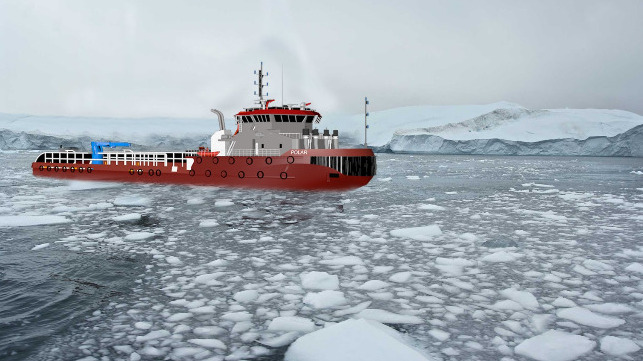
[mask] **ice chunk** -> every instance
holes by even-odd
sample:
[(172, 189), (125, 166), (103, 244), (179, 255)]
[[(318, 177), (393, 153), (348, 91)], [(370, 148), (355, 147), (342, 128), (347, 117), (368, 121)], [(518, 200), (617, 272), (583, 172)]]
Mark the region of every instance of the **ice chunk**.
[(213, 273), (200, 275), (195, 278), (195, 282), (197, 283), (204, 284), (210, 284), (215, 281), (217, 280), (215, 279), (225, 274), (224, 272), (215, 272), (217, 273)]
[(218, 326), (201, 326), (203, 327), (198, 327), (194, 328), (193, 333), (198, 336), (214, 336), (223, 334), (227, 331), (226, 330)]
[(540, 306), (536, 298), (532, 293), (525, 291), (520, 291), (513, 288), (509, 288), (504, 290), (499, 293), (503, 296), (518, 303), (526, 309), (533, 310), (537, 309)]
[(440, 341), (444, 341), (448, 339), (450, 337), (450, 333), (437, 329), (432, 329), (427, 333), (433, 337)]
[(136, 322), (134, 325), (135, 328), (143, 330), (147, 330), (151, 328), (152, 326), (152, 324), (148, 322), (144, 322), (142, 321), (140, 322)]
[(126, 214), (114, 217), (111, 219), (117, 222), (121, 222), (136, 221), (141, 219), (142, 215), (139, 213), (130, 213)]
[(430, 204), (420, 204), (418, 207), (418, 209), (423, 210), (438, 211), (442, 211), (446, 209), (446, 208), (441, 206)]
[[(639, 273), (643, 274), (643, 264), (642, 264), (635, 262), (626, 267), (625, 270), (631, 272)], [(0, 222), (1, 224), (1, 220)]]
[(523, 256), (520, 254), (511, 252), (503, 251), (499, 251), (483, 257), (480, 260), (484, 262), (496, 263), (507, 262), (512, 262)]
[(234, 204), (232, 201), (228, 200), (216, 200), (214, 206), (217, 207), (226, 207), (233, 206)]
[(246, 321), (250, 321), (252, 318), (252, 314), (249, 313), (245, 311), (240, 311), (242, 312), (234, 312), (223, 314), (220, 319), (237, 322)]
[(290, 346), (285, 355), (284, 361), (351, 361), (358, 360), (381, 361), (399, 360), (410, 361), (429, 361), (429, 359), (410, 346), (398, 332), (384, 325), (373, 321), (350, 319), (322, 329), (299, 338)]
[(200, 227), (206, 228), (215, 227), (219, 225), (219, 224), (216, 220), (212, 219), (207, 219), (209, 220), (204, 220), (200, 221), (199, 226)]
[(551, 330), (544, 333), (526, 340), (515, 347), (515, 352), (520, 355), (525, 356), (540, 361), (571, 361), (589, 352), (596, 346), (595, 342), (583, 336), (575, 335), (560, 331), (555, 330)]
[(368, 308), (372, 302), (370, 301), (366, 301), (354, 306), (344, 309), (336, 311), (333, 314), (334, 316), (339, 317), (346, 315), (357, 313), (363, 310)]
[(399, 283), (405, 283), (409, 281), (412, 275), (412, 273), (407, 271), (406, 272), (402, 272), (396, 273), (392, 275), (389, 277), (389, 281)]
[(182, 263), (180, 259), (178, 257), (174, 256), (169, 256), (167, 257), (166, 258), (166, 262), (173, 265), (178, 265)]
[(271, 321), (268, 327), (268, 331), (294, 331), (306, 333), (311, 332), (315, 330), (315, 325), (313, 321), (307, 318), (300, 317), (294, 316), (283, 316), (275, 318)]
[(568, 299), (563, 297), (559, 297), (553, 301), (552, 304), (553, 306), (558, 307), (576, 307), (577, 305), (576, 303), (571, 300)]
[(144, 240), (148, 238), (152, 237), (156, 234), (149, 232), (133, 232), (124, 237), (125, 240), (130, 241), (135, 241)]
[(132, 207), (139, 206), (147, 206), (151, 203), (149, 199), (147, 198), (142, 197), (138, 196), (129, 196), (125, 197), (119, 197), (114, 200), (113, 204), (117, 206), (128, 206)]
[(633, 312), (634, 310), (633, 308), (625, 304), (615, 303), (604, 303), (602, 304), (595, 304), (585, 305), (584, 307), (592, 311), (599, 312), (605, 314), (623, 314)]
[(621, 319), (602, 315), (595, 313), (585, 308), (579, 307), (573, 307), (560, 310), (555, 313), (559, 318), (564, 318), (583, 325), (604, 329), (617, 327), (625, 323), (625, 321)]
[(343, 292), (338, 291), (334, 290), (326, 290), (316, 293), (309, 293), (304, 297), (303, 302), (317, 309), (326, 308), (330, 308), (340, 306), (346, 304), (346, 300), (344, 296)]
[(523, 310), (523, 307), (519, 303), (512, 300), (504, 300), (502, 301), (498, 301), (491, 307), (498, 310), (507, 310), (518, 311)]
[(152, 331), (145, 335), (136, 337), (136, 342), (144, 342), (157, 339), (160, 338), (165, 338), (170, 336), (171, 334), (169, 331), (165, 330), (154, 330), (156, 331)]
[(415, 175), (410, 175), (405, 177), (409, 180), (419, 180), (420, 178), (419, 176)]
[(327, 259), (319, 261), (319, 263), (329, 265), (338, 265), (342, 266), (355, 265), (361, 265), (364, 263), (363, 262), (359, 257), (355, 256), (344, 256), (342, 257), (338, 257), (330, 259)]
[(358, 287), (360, 289), (370, 291), (378, 290), (384, 288), (388, 287), (391, 285), (389, 283), (379, 280), (370, 280)]
[(0, 216), (0, 227), (17, 227), (30, 226), (43, 225), (58, 224), (67, 223), (71, 221), (71, 220), (63, 216), (45, 215), (46, 216), (26, 215), (17, 215), (13, 216)]
[(385, 310), (377, 309), (366, 309), (354, 315), (356, 318), (360, 318), (377, 321), (382, 323), (399, 324), (419, 324), (423, 323), (422, 319), (416, 316), (410, 315), (405, 315), (393, 313)]
[(50, 243), (42, 243), (44, 244), (39, 244), (35, 246), (32, 249), (31, 247), (32, 252), (34, 250), (39, 250), (50, 246)]
[(640, 347), (636, 343), (629, 339), (611, 336), (606, 336), (600, 339), (600, 350), (605, 353), (616, 356), (620, 356), (639, 351)]
[(442, 235), (442, 232), (439, 226), (434, 224), (428, 226), (397, 229), (390, 231), (391, 236), (403, 238), (409, 238), (414, 240), (423, 241), (431, 240), (434, 237)]
[(307, 272), (300, 274), (301, 283), (303, 288), (307, 289), (320, 290), (335, 290), (339, 289), (339, 278), (335, 275), (331, 275), (325, 272), (311, 271), (313, 272)]
[(207, 348), (213, 348), (225, 350), (227, 349), (226, 344), (221, 341), (217, 339), (211, 338), (207, 339), (188, 339), (187, 341), (190, 343)]
[(259, 296), (259, 295), (258, 291), (254, 290), (243, 290), (245, 291), (240, 291), (234, 294), (233, 298), (238, 302), (245, 303), (254, 302)]
[(178, 313), (170, 315), (167, 319), (168, 322), (176, 322), (184, 320), (193, 316), (193, 314), (188, 312), (189, 313)]

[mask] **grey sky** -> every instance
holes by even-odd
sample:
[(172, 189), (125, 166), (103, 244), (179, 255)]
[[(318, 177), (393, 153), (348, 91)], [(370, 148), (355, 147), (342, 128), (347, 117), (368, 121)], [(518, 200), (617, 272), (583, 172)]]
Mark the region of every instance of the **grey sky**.
[(281, 65), (285, 70), (285, 102), (311, 101), (322, 113), (360, 113), (364, 94), (372, 98), (373, 111), (408, 105), (478, 104), (506, 100), (532, 108), (619, 108), (643, 114), (643, 20), (643, 1), (244, 1), (60, 1), (0, 0), (0, 112), (64, 115), (208, 117), (211, 106), (222, 109), (228, 117), (253, 102), (253, 71), (262, 59), (270, 74), (268, 93), (281, 103)]

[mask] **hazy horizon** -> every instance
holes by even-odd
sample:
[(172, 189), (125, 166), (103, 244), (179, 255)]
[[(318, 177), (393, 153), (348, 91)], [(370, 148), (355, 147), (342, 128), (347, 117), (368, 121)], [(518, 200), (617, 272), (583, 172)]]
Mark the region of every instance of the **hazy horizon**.
[(64, 116), (207, 118), (211, 107), (221, 109), (227, 117), (254, 103), (254, 71), (262, 60), (268, 72), (268, 96), (281, 103), (281, 76), (283, 65), (285, 103), (309, 102), (323, 114), (355, 114), (363, 111), (363, 96), (370, 97), (373, 111), (409, 106), (487, 104), (506, 100), (532, 109), (575, 108), (620, 109), (642, 114), (643, 72), (639, 69), (643, 61), (643, 26), (637, 16), (643, 12), (643, 1), (562, 1), (515, 2), (498, 0), (481, 2), (456, 1), (336, 2), (253, 1), (240, 3), (146, 1), (87, 2), (79, 1), (0, 1), (0, 113)]

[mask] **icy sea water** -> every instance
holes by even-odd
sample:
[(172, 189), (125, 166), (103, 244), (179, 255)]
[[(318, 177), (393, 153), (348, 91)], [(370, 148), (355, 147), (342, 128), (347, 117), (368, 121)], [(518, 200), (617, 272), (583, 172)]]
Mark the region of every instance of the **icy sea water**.
[[(7, 360), (193, 360), (281, 360), (286, 346), (302, 332), (269, 325), (278, 316), (298, 316), (313, 320), (317, 328), (352, 317), (370, 317), (388, 323), (437, 360), (474, 360), (527, 359), (513, 352), (516, 344), (551, 329), (581, 335), (597, 343), (581, 360), (614, 359), (600, 347), (603, 336), (616, 336), (643, 345), (643, 159), (628, 158), (571, 158), (378, 155), (378, 174), (368, 186), (346, 193), (296, 193), (157, 185), (104, 184), (57, 181), (32, 177), (29, 166), (36, 152), (0, 153), (3, 174), (0, 183), (0, 289), (0, 359)], [(321, 290), (303, 288), (300, 274), (316, 270), (338, 276), (344, 301), (313, 297)], [(643, 351), (628, 354), (631, 359), (643, 358)]]

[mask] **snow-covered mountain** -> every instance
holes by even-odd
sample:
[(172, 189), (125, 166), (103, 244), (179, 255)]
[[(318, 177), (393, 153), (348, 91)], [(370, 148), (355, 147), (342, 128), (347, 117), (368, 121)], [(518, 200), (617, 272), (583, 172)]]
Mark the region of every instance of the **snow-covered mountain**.
[[(523, 155), (600, 155), (643, 156), (643, 152), (635, 145), (643, 143), (641, 132), (632, 129), (643, 124), (643, 116), (620, 110), (586, 109), (565, 109), (531, 110), (512, 103), (501, 102), (483, 105), (439, 106), (414, 106), (371, 112), (369, 119), (368, 144), (383, 150), (398, 152), (416, 152), (438, 154), (500, 154)], [(90, 140), (129, 141), (147, 148), (182, 148), (206, 145), (209, 137), (217, 127), (215, 119), (193, 119), (147, 118), (137, 119), (115, 118), (61, 117), (0, 114), (0, 149), (39, 149), (56, 148), (60, 145), (87, 148)], [(323, 117), (321, 128), (338, 129), (343, 140), (353, 144), (363, 143), (364, 114), (346, 115), (331, 115)], [(232, 128), (233, 124), (229, 116), (227, 127)]]
[[(583, 139), (595, 136), (615, 136), (643, 123), (643, 117), (637, 114), (620, 110), (588, 109), (568, 109), (530, 110), (516, 104), (505, 102), (483, 105), (441, 106), (417, 106), (392, 109), (370, 113), (369, 120), (368, 143), (374, 146), (381, 146), (390, 142), (394, 135), (420, 135), (429, 134), (451, 140), (496, 139), (530, 142), (564, 138)], [(331, 128), (335, 126), (359, 140), (363, 140), (363, 114), (346, 117), (332, 117), (324, 118), (324, 126)]]

